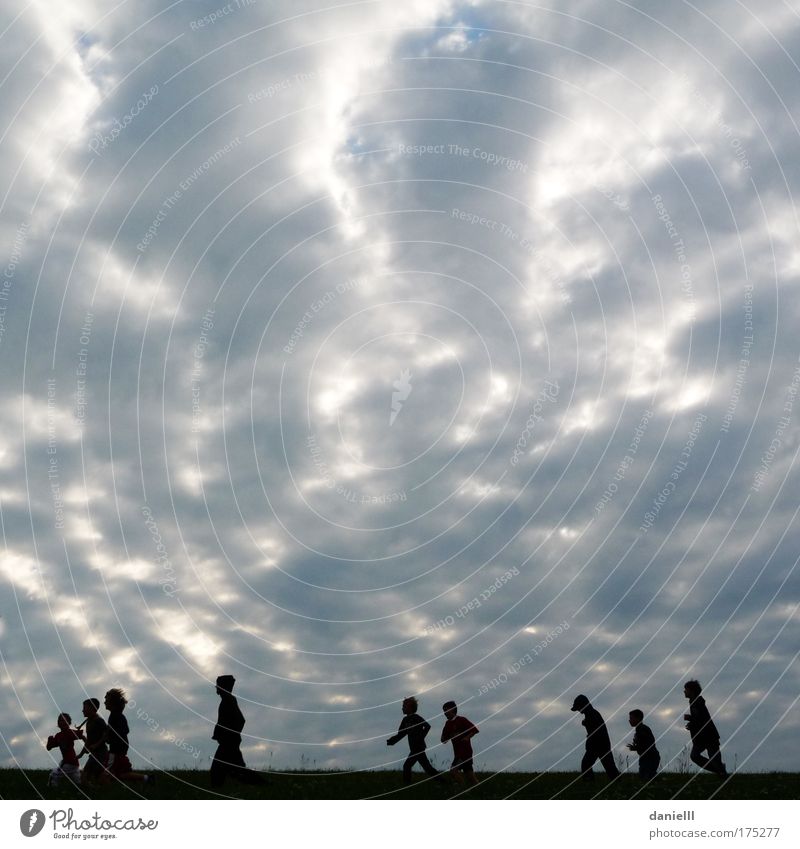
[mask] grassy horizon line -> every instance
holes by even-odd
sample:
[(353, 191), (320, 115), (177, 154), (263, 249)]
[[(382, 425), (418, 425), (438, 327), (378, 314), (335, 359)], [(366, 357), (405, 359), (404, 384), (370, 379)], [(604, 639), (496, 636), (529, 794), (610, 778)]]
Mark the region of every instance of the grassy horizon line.
[(404, 785), (401, 770), (318, 770), (256, 771), (260, 777), (256, 784), (230, 781), (220, 789), (211, 789), (209, 771), (204, 769), (179, 769), (158, 771), (156, 784), (125, 784), (118, 781), (91, 788), (65, 783), (53, 789), (47, 785), (49, 770), (0, 767), (0, 799), (39, 799), (63, 803), (78, 800), (140, 799), (145, 800), (249, 799), (256, 800), (297, 799), (301, 800), (424, 799), (535, 799), (539, 800), (642, 799), (677, 803), (692, 800), (800, 799), (800, 772), (765, 771), (736, 773), (723, 780), (713, 774), (692, 772), (663, 772), (652, 782), (643, 783), (635, 773), (627, 773), (610, 782), (604, 774), (596, 773), (594, 782), (582, 781), (579, 772), (476, 772), (478, 785), (465, 791), (444, 774), (442, 780), (434, 781), (418, 773), (411, 784)]

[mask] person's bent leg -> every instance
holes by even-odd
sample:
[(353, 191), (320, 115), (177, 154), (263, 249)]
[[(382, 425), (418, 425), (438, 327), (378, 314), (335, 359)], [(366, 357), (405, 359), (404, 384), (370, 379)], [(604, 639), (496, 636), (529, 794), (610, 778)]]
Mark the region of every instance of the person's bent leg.
[(690, 754), (691, 761), (703, 769), (706, 769), (707, 759), (703, 754), (703, 749), (697, 745), (693, 745)]
[(707, 749), (709, 756), (706, 767), (708, 770), (720, 775), (727, 775), (726, 767), (721, 758), (719, 743), (708, 745)]
[(149, 779), (145, 774), (134, 772), (127, 755), (117, 754), (110, 768), (113, 777), (120, 781), (127, 782), (144, 782)]
[(243, 783), (252, 785), (261, 783), (261, 775), (255, 771), (247, 768), (240, 748), (237, 746), (229, 750), (227, 756), (229, 774), (235, 779)]
[(581, 766), (581, 778), (586, 781), (590, 781), (594, 780), (594, 775), (592, 768), (597, 759), (597, 755), (587, 749), (582, 759)]
[(613, 779), (619, 777), (620, 772), (615, 762), (612, 752), (608, 751), (600, 755), (600, 761), (608, 777)]
[(217, 776), (221, 776), (223, 781), (228, 778), (236, 778), (237, 769), (244, 766), (244, 761), (238, 749), (227, 746), (219, 746), (216, 752), (212, 763), (212, 767), (216, 766), (216, 771)]
[(96, 784), (99, 780), (102, 774), (103, 768), (99, 760), (94, 755), (90, 753), (81, 774), (81, 783), (86, 786)]
[[(721, 761), (719, 746), (706, 746), (708, 747), (693, 746), (690, 757), (693, 762), (704, 770), (717, 774), (725, 774), (725, 768)], [(704, 750), (708, 750), (709, 758), (703, 755)]]
[(403, 781), (407, 784), (412, 782), (412, 769), (417, 760), (417, 755), (410, 755), (405, 761), (402, 768), (403, 774)]
[(438, 776), (439, 772), (433, 766), (430, 762), (426, 754), (424, 752), (417, 755), (417, 761), (421, 766), (426, 774), (430, 776)]
[(216, 752), (210, 768), (210, 778), (211, 786), (217, 788), (223, 785), (227, 776), (228, 770), (227, 758), (225, 749), (220, 745)]
[(464, 785), (465, 781), (464, 776), (462, 772), (460, 767), (452, 766), (449, 771), (450, 776), (460, 785)]
[(660, 763), (660, 755), (654, 758), (646, 755), (639, 758), (639, 775), (642, 781), (650, 781), (654, 779), (657, 773)]
[(226, 774), (226, 770), (223, 764), (216, 758), (213, 759), (210, 769), (210, 783), (213, 788), (218, 788), (224, 785)]

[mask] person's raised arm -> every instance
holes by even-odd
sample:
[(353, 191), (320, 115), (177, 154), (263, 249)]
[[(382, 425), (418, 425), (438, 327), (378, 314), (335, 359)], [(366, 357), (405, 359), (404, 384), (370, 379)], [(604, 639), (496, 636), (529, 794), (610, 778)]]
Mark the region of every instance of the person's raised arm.
[(402, 739), (408, 732), (408, 728), (407, 719), (405, 716), (399, 725), (398, 732), (387, 740), (387, 745), (394, 745)]
[(407, 732), (401, 728), (400, 728), (396, 734), (391, 737), (387, 739), (387, 745), (394, 745), (400, 741), (406, 734)]
[(83, 747), (80, 753), (77, 754), (78, 759), (79, 759), (89, 752), (89, 748), (88, 743), (85, 737), (81, 727), (75, 729), (77, 737), (83, 742)]

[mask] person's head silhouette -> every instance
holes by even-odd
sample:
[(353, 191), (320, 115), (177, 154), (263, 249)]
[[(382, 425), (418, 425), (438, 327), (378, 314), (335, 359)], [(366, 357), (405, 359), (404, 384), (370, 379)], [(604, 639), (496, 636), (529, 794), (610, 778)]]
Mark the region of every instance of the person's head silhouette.
[(629, 723), (633, 728), (642, 723), (643, 723), (644, 715), (642, 711), (638, 709), (634, 709), (629, 712)]
[(686, 682), (684, 686), (684, 694), (687, 699), (693, 700), (699, 697), (702, 691), (700, 683), (696, 680), (693, 679)]
[(234, 676), (230, 675), (221, 675), (216, 680), (216, 693), (221, 696), (226, 695), (231, 695), (235, 682)]
[(583, 712), (590, 704), (589, 698), (582, 694), (575, 697), (573, 705), (570, 711), (577, 712), (575, 711)]
[(87, 719), (96, 715), (100, 705), (99, 699), (95, 698), (85, 699), (82, 705), (82, 710), (83, 714)]

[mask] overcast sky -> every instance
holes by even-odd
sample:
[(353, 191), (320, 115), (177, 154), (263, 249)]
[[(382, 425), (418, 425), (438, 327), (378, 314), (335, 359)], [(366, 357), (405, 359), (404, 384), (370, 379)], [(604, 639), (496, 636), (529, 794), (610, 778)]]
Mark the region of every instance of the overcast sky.
[[(63, 709), (79, 719), (81, 701), (118, 685), (128, 690), (133, 764), (209, 768), (218, 674), (233, 674), (246, 722), (243, 752), (251, 767), (397, 767), (406, 747), (386, 748), (405, 695), (416, 694), (438, 744), (442, 701), (453, 699), (481, 731), (474, 748), (480, 769), (577, 769), (585, 736), (571, 700), (585, 692), (605, 717), (618, 751), (630, 736), (626, 712), (642, 708), (668, 768), (676, 768), (688, 741), (682, 683), (697, 676), (717, 723), (728, 767), (798, 769), (799, 577), (800, 253), (797, 218), (800, 10), (798, 2), (565, 0), (542, 5), (500, 0), (323, 3), (255, 0), (4, 2), (0, 48), (0, 326), (1, 708), (0, 764), (47, 765), (43, 742)], [(451, 755), (437, 744), (431, 753), (443, 765)]]

